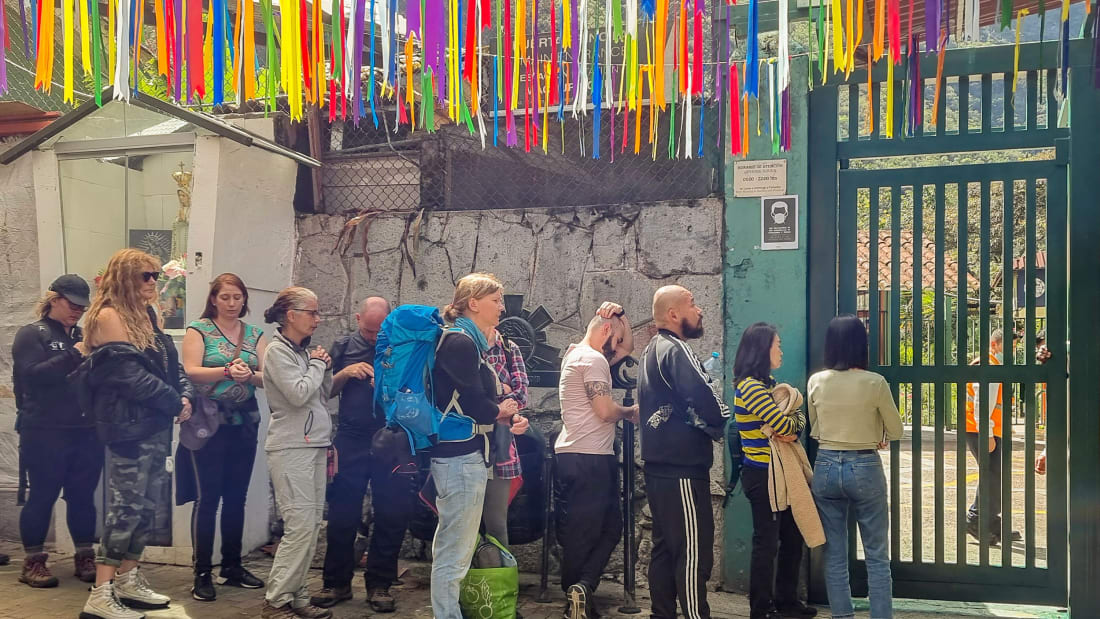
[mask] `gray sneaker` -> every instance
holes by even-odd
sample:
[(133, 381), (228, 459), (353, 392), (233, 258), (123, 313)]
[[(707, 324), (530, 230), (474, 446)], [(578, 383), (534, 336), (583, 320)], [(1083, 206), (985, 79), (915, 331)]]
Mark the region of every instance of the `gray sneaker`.
[(91, 592), (79, 616), (80, 619), (144, 619), (145, 615), (124, 606), (117, 597), (112, 583), (106, 583), (98, 587), (91, 587)]
[(315, 606), (311, 604), (307, 604), (306, 606), (300, 607), (291, 607), (294, 614), (298, 617), (309, 619), (328, 619), (332, 617), (332, 611), (328, 609)]

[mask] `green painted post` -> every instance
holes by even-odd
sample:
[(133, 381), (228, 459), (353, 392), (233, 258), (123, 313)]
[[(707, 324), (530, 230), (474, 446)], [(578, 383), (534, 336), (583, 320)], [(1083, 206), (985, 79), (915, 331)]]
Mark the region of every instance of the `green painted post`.
[[(799, 248), (795, 250), (761, 251), (759, 247), (761, 240), (761, 198), (738, 198), (734, 196), (733, 162), (742, 158), (726, 157), (724, 192), (726, 201), (724, 274), (726, 379), (732, 380), (732, 368), (738, 343), (745, 328), (757, 321), (769, 321), (778, 327), (784, 349), (784, 365), (776, 374), (777, 379), (804, 389), (806, 380), (807, 302), (807, 234), (810, 220), (816, 216), (807, 195), (808, 146), (816, 141), (808, 132), (807, 82), (806, 67), (803, 63), (791, 63), (791, 103), (792, 151), (771, 156), (771, 141), (767, 126), (767, 100), (763, 101), (760, 109), (765, 117), (763, 136), (756, 136), (756, 106), (752, 105), (750, 113), (750, 160), (786, 159), (787, 165), (787, 195), (799, 195)], [(748, 503), (739, 484), (724, 513), (724, 528), (722, 578), (723, 589), (747, 593), (751, 548), (752, 522)], [(733, 408), (733, 387), (727, 383), (725, 390), (726, 402)], [(835, 208), (835, 197), (827, 204), (813, 207)], [(835, 144), (835, 134), (829, 136)], [(835, 296), (835, 285), (830, 285)]]
[[(1068, 228), (1069, 254), (1069, 363), (1071, 370), (1068, 393), (1069, 426), (1068, 431), (1070, 456), (1068, 498), (1069, 549), (1069, 600), (1071, 616), (1077, 618), (1100, 616), (1100, 540), (1100, 520), (1096, 517), (1100, 503), (1100, 454), (1095, 447), (1100, 431), (1100, 416), (1097, 403), (1100, 395), (1100, 349), (1095, 345), (1096, 325), (1096, 308), (1100, 306), (1100, 252), (1096, 252), (1096, 240), (1100, 235), (1100, 211), (1096, 206), (1096, 170), (1100, 168), (1100, 90), (1093, 87), (1091, 66), (1087, 55), (1081, 54), (1070, 72), (1070, 123), (1069, 224)], [(1052, 510), (1062, 506), (1051, 505)]]

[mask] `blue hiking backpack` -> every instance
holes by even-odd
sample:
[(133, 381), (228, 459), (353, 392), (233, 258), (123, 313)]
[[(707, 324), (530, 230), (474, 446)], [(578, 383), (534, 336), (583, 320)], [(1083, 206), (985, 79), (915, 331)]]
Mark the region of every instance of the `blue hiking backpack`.
[(461, 442), (492, 430), (493, 425), (483, 426), (464, 414), (458, 404), (458, 392), (454, 392), (446, 409), (441, 411), (436, 407), (432, 385), (432, 371), (435, 365), (436, 353), (444, 338), (456, 336), (469, 337), (462, 329), (446, 327), (435, 307), (419, 305), (402, 305), (393, 310), (382, 323), (377, 339), (375, 363), (375, 408), (384, 411), (387, 425), (401, 427), (408, 436), (412, 453), (420, 449), (426, 449), (442, 442)]

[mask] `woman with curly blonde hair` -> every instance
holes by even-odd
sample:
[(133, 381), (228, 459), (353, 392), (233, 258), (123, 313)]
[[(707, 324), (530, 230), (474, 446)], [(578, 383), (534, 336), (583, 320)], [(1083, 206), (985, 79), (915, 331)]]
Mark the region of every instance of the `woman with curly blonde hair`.
[(77, 388), (83, 408), (94, 417), (99, 438), (107, 445), (106, 465), (108, 493), (105, 522), (96, 559), (96, 582), (80, 616), (85, 619), (139, 619), (144, 616), (133, 608), (163, 608), (171, 599), (152, 590), (137, 564), (150, 537), (158, 510), (170, 509), (160, 501), (172, 479), (165, 466), (170, 450), (173, 418), (190, 416), (193, 393), (191, 384), (180, 365), (177, 351), (170, 337), (162, 332), (162, 320), (156, 305), (157, 293), (156, 283), (161, 271), (157, 258), (135, 249), (122, 249), (110, 258), (86, 318), (85, 342), (90, 354), (77, 372)]

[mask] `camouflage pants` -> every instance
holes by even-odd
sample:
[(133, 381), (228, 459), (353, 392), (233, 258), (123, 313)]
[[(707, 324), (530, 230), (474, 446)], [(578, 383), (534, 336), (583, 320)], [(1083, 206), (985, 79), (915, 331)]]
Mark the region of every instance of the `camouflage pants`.
[(124, 560), (140, 560), (155, 524), (160, 500), (171, 486), (171, 476), (165, 465), (170, 452), (171, 434), (170, 428), (143, 440), (109, 445), (106, 458), (107, 486), (108, 493), (105, 522), (96, 561), (101, 564), (117, 566)]

